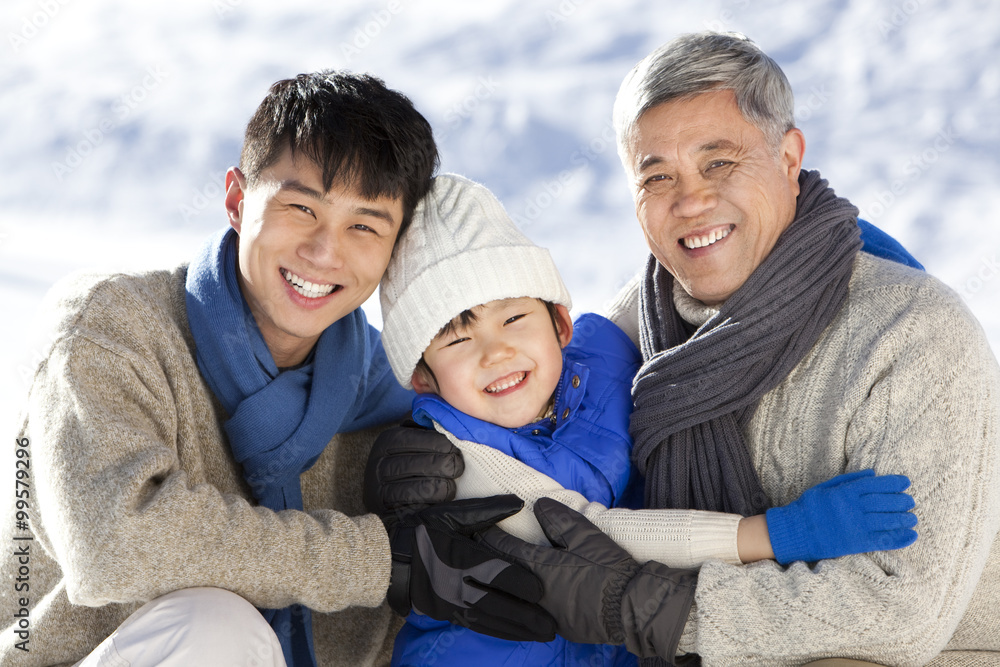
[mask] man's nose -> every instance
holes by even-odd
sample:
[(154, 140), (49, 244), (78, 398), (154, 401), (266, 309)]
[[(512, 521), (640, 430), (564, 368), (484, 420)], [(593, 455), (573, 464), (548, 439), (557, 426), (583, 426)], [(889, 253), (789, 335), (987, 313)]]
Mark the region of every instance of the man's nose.
[(343, 253), (342, 238), (330, 227), (326, 225), (318, 225), (301, 243), (298, 251), (299, 255), (318, 268), (331, 269), (339, 268), (343, 261)]
[(689, 176), (680, 179), (677, 191), (677, 197), (673, 205), (673, 212), (675, 216), (683, 218), (697, 218), (716, 206), (718, 200), (714, 185), (709, 181), (699, 176)]

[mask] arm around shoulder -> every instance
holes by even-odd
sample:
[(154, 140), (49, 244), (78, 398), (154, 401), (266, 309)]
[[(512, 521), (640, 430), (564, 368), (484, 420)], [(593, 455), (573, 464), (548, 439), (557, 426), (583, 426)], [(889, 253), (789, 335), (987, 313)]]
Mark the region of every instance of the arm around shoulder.
[[(807, 359), (812, 371), (826, 365), (844, 404), (815, 408), (817, 428), (800, 426), (786, 437), (816, 437), (814, 457), (846, 457), (846, 468), (908, 475), (919, 521), (917, 542), (907, 548), (821, 561), (811, 567), (798, 562), (785, 569), (769, 561), (740, 568), (710, 562), (701, 571), (694, 615), (681, 649), (697, 652), (722, 664), (766, 664), (769, 656), (805, 661), (831, 655), (849, 656), (887, 664), (924, 664), (945, 647), (958, 625), (980, 579), (1000, 522), (1000, 370), (982, 331), (955, 294), (933, 279), (923, 276), (907, 282), (869, 286), (825, 336), (826, 349)], [(774, 422), (788, 406), (815, 394), (817, 382), (803, 373), (785, 382), (760, 417)]]

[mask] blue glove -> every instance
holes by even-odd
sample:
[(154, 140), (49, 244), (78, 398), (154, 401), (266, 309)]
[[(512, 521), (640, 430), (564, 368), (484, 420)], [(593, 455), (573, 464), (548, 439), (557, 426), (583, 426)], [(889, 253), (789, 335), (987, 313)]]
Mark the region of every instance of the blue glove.
[(911, 484), (906, 476), (898, 475), (876, 476), (874, 470), (867, 469), (840, 475), (807, 490), (796, 500), (785, 506), (767, 510), (766, 519), (773, 552), (778, 563), (785, 564), (799, 560), (810, 562), (849, 554), (898, 549), (912, 544), (918, 537), (913, 529), (918, 519), (910, 510), (915, 506), (912, 497), (903, 492)]

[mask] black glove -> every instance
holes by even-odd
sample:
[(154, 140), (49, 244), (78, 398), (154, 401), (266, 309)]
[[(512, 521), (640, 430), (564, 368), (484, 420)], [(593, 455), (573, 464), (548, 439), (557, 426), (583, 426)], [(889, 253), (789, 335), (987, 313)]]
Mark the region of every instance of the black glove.
[(624, 550), (583, 516), (558, 502), (548, 498), (540, 498), (534, 505), (535, 514), (552, 547), (532, 545), (493, 527), (482, 534), (484, 542), (514, 559), (540, 578), (545, 590), (540, 604), (555, 617), (557, 634), (579, 643), (625, 644), (629, 651), (643, 657), (673, 658), (694, 597), (697, 575), (695, 571), (675, 569), (653, 561), (641, 566)]
[(384, 517), (392, 549), (392, 576), (387, 598), (392, 608), (404, 617), (411, 609), (435, 619), (449, 621), (484, 634), (515, 641), (552, 641), (555, 636), (555, 620), (537, 604), (542, 596), (542, 585), (537, 578), (521, 566), (512, 563), (471, 536), (518, 512), (524, 505), (514, 494), (487, 498), (455, 501), (412, 512), (396, 512)]
[(443, 435), (435, 431), (422, 428), (411, 421), (381, 432), (374, 443), (366, 465), (363, 493), (363, 499), (368, 511), (381, 515), (402, 507), (418, 509), (432, 504), (454, 500), (456, 491), (456, 480), (464, 471), (464, 464), (460, 450)]

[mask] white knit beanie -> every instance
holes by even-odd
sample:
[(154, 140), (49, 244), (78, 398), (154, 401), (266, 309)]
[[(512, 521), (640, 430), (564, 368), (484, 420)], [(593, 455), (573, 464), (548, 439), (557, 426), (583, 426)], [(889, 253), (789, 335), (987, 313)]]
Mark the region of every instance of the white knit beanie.
[(454, 174), (442, 174), (436, 177), (430, 191), (417, 205), (411, 224), (395, 249), (380, 286), (380, 297), (383, 321), (382, 340), (389, 361), (397, 379), (404, 387), (411, 388), (411, 376), (424, 351), (442, 327), (465, 310), (499, 299), (531, 297), (571, 307), (570, 296), (547, 250), (533, 244), (517, 228), (494, 195), (484, 186)]

